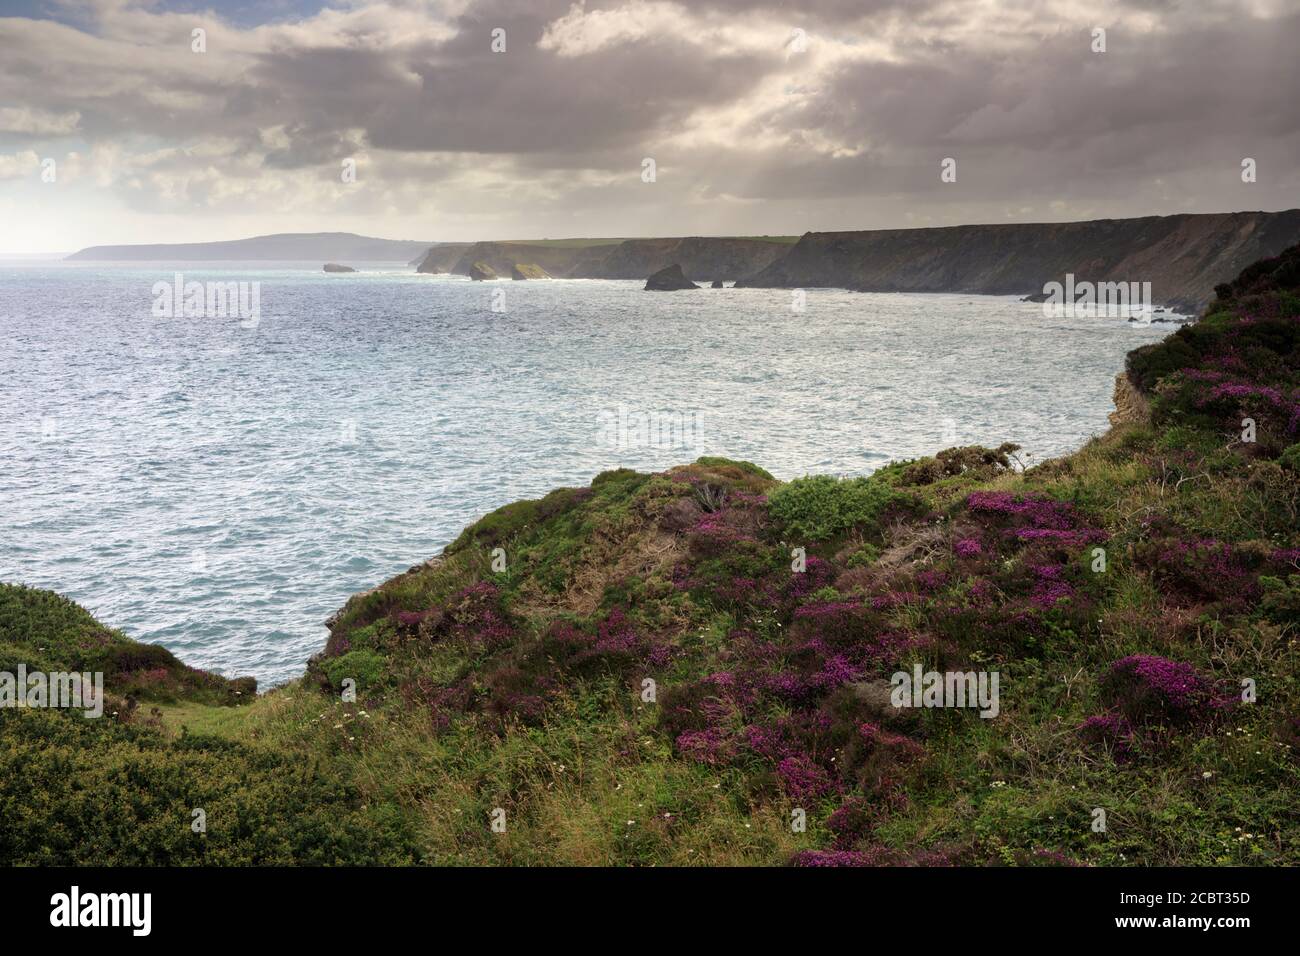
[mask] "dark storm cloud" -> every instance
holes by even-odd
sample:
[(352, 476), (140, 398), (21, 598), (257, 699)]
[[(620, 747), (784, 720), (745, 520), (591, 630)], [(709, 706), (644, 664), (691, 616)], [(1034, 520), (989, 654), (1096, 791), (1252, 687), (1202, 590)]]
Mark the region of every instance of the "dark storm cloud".
[[(780, 64), (779, 54), (714, 56), (673, 38), (655, 39), (635, 47), (600, 50), (581, 57), (561, 57), (523, 41), (523, 34), (541, 36), (533, 22), (507, 23), (507, 53), (493, 54), (488, 43), (493, 22), (462, 22), (456, 40), (443, 45), (407, 51), (398, 58), (381, 51), (318, 49), (263, 56), (253, 75), (258, 87), (276, 92), (276, 99), (292, 103), (301, 130), (352, 125), (366, 129), (369, 143), (379, 149), (530, 154), (544, 152), (579, 155), (636, 145), (679, 123), (701, 104), (727, 101), (751, 88), (757, 79)], [(265, 122), (275, 119), (274, 104), (267, 103), (261, 117)]]
[[(364, 154), (388, 204), (410, 203), (429, 182), (470, 182), (527, 210), (559, 205), (608, 214), (608, 232), (618, 234), (620, 217), (651, 202), (717, 203), (718, 216), (756, 208), (755, 203), (904, 202), (919, 214), (945, 216), (956, 196), (992, 208), (1036, 202), (1097, 202), (1146, 194), (1150, 211), (1294, 204), (1300, 74), (1291, 39), (1300, 34), (1300, 12), (1219, 3), (1008, 1), (999, 7), (946, 0), (817, 0), (796, 4), (764, 0), (707, 0), (687, 5), (641, 0), (487, 0), (443, 8), (415, 0), (328, 10), (304, 20), (249, 29), (210, 22), (209, 52), (197, 56), (187, 49), (194, 19), (122, 0), (100, 0), (93, 27), (0, 18), (0, 109), (10, 108), (12, 131), (0, 130), (9, 153), (65, 136), (118, 149), (131, 204), (159, 186), (139, 175), (180, 177), (201, 166), (205, 180), (174, 192), (209, 202), (242, 191), (220, 181), (291, 175), (294, 183), (336, 181), (340, 159)], [(1249, 155), (1269, 174), (1246, 200), (1234, 169)], [(664, 172), (655, 193), (640, 189), (635, 174), (642, 156), (654, 156)], [(939, 184), (938, 163), (957, 158), (960, 175), (951, 190)], [(1091, 50), (1093, 27), (1107, 28), (1106, 53)], [(507, 53), (490, 49), (495, 28), (506, 30)], [(806, 53), (791, 43), (795, 28), (808, 31)]]

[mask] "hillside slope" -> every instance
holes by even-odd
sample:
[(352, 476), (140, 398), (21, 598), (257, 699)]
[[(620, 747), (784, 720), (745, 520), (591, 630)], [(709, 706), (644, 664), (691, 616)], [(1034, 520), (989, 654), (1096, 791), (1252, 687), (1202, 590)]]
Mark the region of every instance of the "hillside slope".
[[(133, 661), (114, 670), (140, 705), (97, 722), (62, 712), (0, 709), (0, 862), (421, 862), (446, 864), (1159, 865), (1300, 864), (1300, 246), (1225, 283), (1204, 319), (1129, 355), (1112, 429), (1074, 454), (1020, 471), (1013, 447), (950, 449), (855, 480), (816, 476), (780, 483), (754, 464), (709, 458), (653, 475), (622, 470), (487, 514), (436, 557), (346, 603), (303, 679), (237, 708), (182, 680), (155, 691)], [(55, 595), (10, 586), (0, 589), (0, 647), (7, 662), (84, 663), (93, 636), (126, 654), (131, 645)], [(896, 708), (889, 679), (916, 668), (1000, 675), (996, 717), (969, 708)], [(206, 836), (190, 832), (192, 807), (208, 808)]]
[(1274, 213), (1197, 214), (1063, 223), (972, 225), (936, 228), (805, 234), (787, 255), (739, 283), (755, 287), (835, 287), (874, 292), (959, 292), (983, 294), (1041, 295), (1045, 282), (1062, 281), (1068, 272), (1086, 281), (1151, 282), (1154, 302), (1197, 313), (1212, 299), (1214, 286), (1231, 278), (1252, 262), (1271, 256), (1300, 241), (1300, 209)]
[(430, 242), (382, 239), (347, 233), (288, 233), (217, 242), (92, 246), (67, 256), (71, 261), (135, 261), (150, 260), (173, 261), (304, 261), (308, 260), (337, 261), (406, 262), (430, 249)]

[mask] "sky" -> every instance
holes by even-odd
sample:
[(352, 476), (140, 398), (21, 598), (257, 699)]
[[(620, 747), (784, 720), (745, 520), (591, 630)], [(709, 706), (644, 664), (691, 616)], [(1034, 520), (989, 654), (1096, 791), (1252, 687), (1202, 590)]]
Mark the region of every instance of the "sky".
[[(0, 0), (0, 254), (67, 253), (92, 244), (218, 240), (281, 232), (336, 231), (428, 241), (595, 236), (757, 235), (996, 222), (1053, 221), (1300, 207), (1299, 4), (1293, 0), (700, 0), (680, 4), (663, 0), (227, 0)], [(1253, 159), (1254, 182), (1243, 182), (1243, 163)]]

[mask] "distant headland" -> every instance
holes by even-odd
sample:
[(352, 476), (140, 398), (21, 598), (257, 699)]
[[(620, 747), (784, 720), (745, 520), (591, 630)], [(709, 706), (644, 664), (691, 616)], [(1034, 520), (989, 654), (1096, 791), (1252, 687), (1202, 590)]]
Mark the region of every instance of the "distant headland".
[(481, 278), (509, 276), (641, 280), (675, 265), (693, 283), (775, 288), (838, 288), (869, 292), (953, 293), (1040, 296), (1046, 284), (1070, 274), (1095, 282), (1150, 282), (1154, 303), (1194, 314), (1212, 300), (1215, 286), (1234, 277), (1249, 263), (1274, 256), (1300, 240), (1300, 208), (1276, 212), (1246, 211), (1052, 223), (979, 224), (925, 228), (806, 233), (801, 236), (606, 238), (425, 242), (373, 238), (347, 233), (278, 234), (224, 242), (90, 247), (67, 257), (78, 261), (205, 260), (364, 262), (405, 262), (425, 274), (450, 274)]

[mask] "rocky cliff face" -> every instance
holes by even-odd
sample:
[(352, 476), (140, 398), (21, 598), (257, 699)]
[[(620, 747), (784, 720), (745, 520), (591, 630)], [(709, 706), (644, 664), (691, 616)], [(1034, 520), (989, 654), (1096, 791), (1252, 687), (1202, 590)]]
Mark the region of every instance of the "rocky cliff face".
[(1154, 302), (1196, 312), (1211, 300), (1215, 285), (1230, 279), (1254, 260), (1273, 256), (1300, 239), (1300, 209), (1274, 213), (1254, 212), (1185, 215), (1064, 223), (976, 225), (937, 228), (805, 234), (789, 253), (738, 284), (747, 286), (793, 288), (832, 287), (881, 292), (961, 292), (981, 294), (1042, 294), (1044, 284), (1074, 274), (1079, 281), (1150, 282)]
[(586, 247), (552, 246), (521, 242), (497, 241), (484, 241), (467, 246), (448, 271), (454, 274), (468, 275), (471, 267), (476, 263), (484, 263), (500, 274), (509, 275), (516, 264), (526, 263), (538, 266), (551, 276), (570, 277), (576, 263), (580, 262), (585, 254), (594, 249), (605, 251), (609, 246)]
[(417, 266), (417, 272), (427, 274), (440, 274), (449, 273), (472, 244), (468, 243), (440, 243), (429, 248)]
[(689, 237), (677, 239), (631, 239), (611, 248), (601, 260), (584, 265), (583, 278), (642, 279), (673, 264), (680, 264), (686, 277), (694, 281), (733, 280), (756, 273), (781, 259), (793, 246), (786, 242), (758, 239), (716, 237)]
[(510, 274), (517, 264), (534, 264), (553, 277), (645, 280), (647, 276), (675, 263), (681, 265), (687, 277), (698, 281), (733, 280), (756, 273), (777, 260), (793, 247), (789, 241), (720, 237), (634, 239), (578, 245), (548, 245), (521, 242), (493, 241), (432, 247), (417, 271), (427, 273), (448, 272), (467, 276), (474, 263), (484, 263), (501, 275)]

